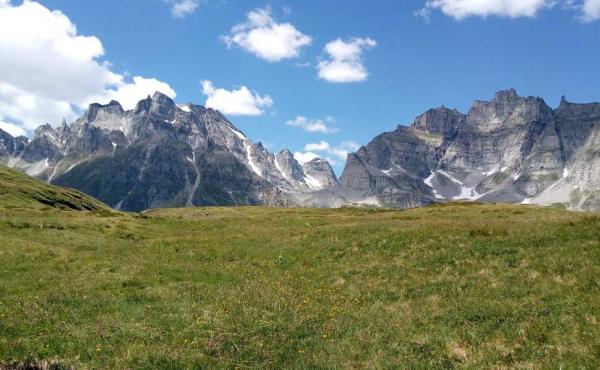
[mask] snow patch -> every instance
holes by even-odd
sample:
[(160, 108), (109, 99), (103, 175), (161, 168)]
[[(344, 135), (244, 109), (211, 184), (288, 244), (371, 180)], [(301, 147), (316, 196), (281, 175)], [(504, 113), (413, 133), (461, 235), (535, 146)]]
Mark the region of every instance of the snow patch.
[[(244, 146), (246, 150), (248, 163), (253, 172), (255, 172), (258, 176), (263, 177), (262, 172), (259, 167), (255, 164), (251, 154), (251, 145), (247, 140), (245, 141), (244, 142)], [(235, 131), (232, 129), (233, 132), (237, 132)]]
[(432, 179), (436, 176), (435, 172), (431, 172), (431, 173), (425, 180), (424, 178), (424, 182), (428, 187), (433, 188)]
[(244, 141), (245, 141), (249, 140), (240, 132), (236, 130), (229, 126), (227, 126), (237, 137)]
[(286, 173), (284, 172), (276, 158), (275, 157), (274, 162), (275, 166), (277, 170), (282, 176), (285, 179), (289, 181), (290, 180)]
[(41, 160), (32, 164), (27, 168), (25, 170), (26, 174), (30, 176), (37, 176), (44, 172), (49, 166), (48, 158), (44, 160)]
[(308, 176), (306, 173), (304, 178), (306, 183), (311, 189), (318, 190), (323, 189), (325, 186), (325, 184), (321, 181), (309, 175)]
[(565, 167), (563, 171), (563, 178), (566, 178), (569, 174), (569, 170)]
[(433, 172), (431, 172), (431, 173), (427, 178), (423, 180), (426, 186), (430, 187), (432, 190), (432, 192), (436, 199), (443, 199), (443, 196), (439, 194), (435, 188), (434, 187), (432, 182), (434, 178), (436, 175), (435, 171)]
[(481, 173), (486, 176), (490, 176), (495, 174), (496, 173), (500, 171), (503, 172), (508, 168), (506, 167), (501, 168), (503, 169), (499, 169), (499, 167), (495, 167), (490, 170), (486, 172)]
[(393, 169), (391, 168), (388, 170), (382, 170), (380, 171), (386, 175), (386, 176), (390, 176), (390, 172), (391, 173)]
[(188, 105), (179, 105), (178, 108), (183, 111), (187, 113), (190, 113), (191, 111), (191, 107)]
[(442, 170), (438, 170), (438, 172), (445, 176), (453, 182), (460, 187), (460, 194), (451, 199), (458, 200), (475, 200), (482, 196), (475, 190), (475, 187), (471, 187), (465, 186), (463, 182), (455, 178), (448, 173)]

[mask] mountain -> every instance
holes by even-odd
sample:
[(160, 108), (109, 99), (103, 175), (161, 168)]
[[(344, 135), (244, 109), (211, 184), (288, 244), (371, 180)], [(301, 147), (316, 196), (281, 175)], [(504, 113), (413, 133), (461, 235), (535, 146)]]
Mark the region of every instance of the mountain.
[(2, 131), (0, 135), (3, 150), (0, 156), (7, 165), (50, 183), (75, 188), (93, 196), (119, 210), (136, 211), (152, 208), (210, 205), (253, 205), (260, 204), (286, 206), (296, 204), (297, 195), (331, 186), (336, 181), (330, 166), (326, 161), (302, 167), (288, 150), (274, 154), (269, 152), (260, 143), (254, 144), (218, 111), (192, 104), (178, 106), (167, 96), (157, 92), (153, 96), (140, 101), (133, 110), (125, 111), (117, 101), (111, 101), (108, 105), (92, 104), (81, 118), (69, 125), (65, 121), (57, 129), (48, 124), (38, 127), (31, 142), (21, 138), (14, 139)]
[(354, 153), (349, 154), (335, 196), (346, 202), (375, 203), (382, 206), (403, 207), (419, 206), (441, 201), (465, 199), (487, 202), (501, 202), (555, 205), (577, 210), (600, 210), (600, 103), (578, 104), (568, 102), (563, 98), (558, 108), (553, 110), (539, 97), (521, 97), (512, 89), (498, 92), (492, 101), (476, 101), (467, 115), (444, 107), (430, 110), (416, 118), (411, 127), (399, 126), (395, 131), (381, 134)]
[(46, 208), (54, 208), (63, 210), (80, 211), (86, 211), (109, 210), (107, 206), (87, 195), (75, 190), (62, 188), (47, 184), (1, 165), (0, 166), (0, 206), (13, 211), (17, 209)]
[(70, 124), (63, 122), (57, 129), (48, 124), (36, 128), (32, 141), (24, 137), (14, 138), (0, 130), (0, 162), (47, 182), (79, 189), (120, 210), (137, 211), (152, 208), (210, 205), (257, 205), (339, 207), (345, 205), (361, 205), (395, 207), (413, 207), (451, 200), (476, 200), (482, 202), (499, 202), (553, 205), (575, 210), (600, 210), (600, 104), (574, 104), (563, 98), (558, 108), (552, 109), (540, 97), (522, 97), (513, 89), (498, 92), (491, 101), (476, 101), (467, 114), (444, 107), (429, 110), (416, 118), (410, 126), (399, 125), (395, 131), (383, 133), (354, 153), (349, 154), (341, 177), (337, 179), (328, 161), (317, 159), (300, 165), (289, 150), (271, 154), (261, 143), (253, 143), (218, 111), (192, 104), (178, 106), (167, 96), (159, 93), (140, 101), (133, 110), (125, 111), (116, 100), (106, 105), (92, 104), (81, 118)]

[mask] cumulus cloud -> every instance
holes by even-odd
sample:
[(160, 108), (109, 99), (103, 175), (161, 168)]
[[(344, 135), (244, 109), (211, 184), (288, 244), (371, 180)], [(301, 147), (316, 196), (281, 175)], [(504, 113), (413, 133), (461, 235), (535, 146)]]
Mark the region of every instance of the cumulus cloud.
[(241, 86), (233, 90), (228, 90), (220, 88), (216, 88), (211, 81), (202, 81), (203, 93), (207, 98), (205, 105), (211, 108), (216, 109), (227, 115), (233, 115), (258, 116), (264, 113), (264, 108), (272, 107), (273, 101), (269, 95), (262, 96), (246, 87), (247, 86)]
[[(15, 137), (21, 136), (25, 136), (27, 132), (20, 127), (14, 124), (6, 122), (1, 121), (0, 119), (0, 129), (6, 132), (12, 136)], [(0, 1), (0, 5), (2, 4)]]
[[(309, 143), (305, 145), (304, 152), (297, 152), (293, 155), (300, 164), (303, 161), (307, 162), (313, 159), (321, 156), (314, 152), (331, 155), (343, 161), (347, 158), (348, 153), (354, 152), (361, 148), (359, 144), (353, 141), (344, 141), (337, 146), (333, 146), (324, 140), (317, 143)], [(338, 160), (326, 157), (325, 158), (333, 165), (337, 164)]]
[(427, 0), (424, 7), (413, 14), (423, 18), (429, 24), (431, 12), (439, 10), (444, 14), (458, 20), (462, 20), (466, 18), (475, 16), (484, 17), (495, 16), (499, 17), (514, 18), (528, 17), (533, 18), (541, 11), (552, 7), (558, 4), (563, 4), (563, 9), (572, 10), (578, 10), (580, 13), (577, 18), (583, 22), (592, 22), (600, 19), (600, 0), (484, 0)]
[(106, 97), (102, 100), (115, 100), (119, 101), (125, 110), (133, 109), (138, 102), (154, 92), (158, 91), (168, 96), (173, 99), (176, 97), (176, 92), (166, 83), (153, 78), (144, 78), (140, 76), (135, 76), (131, 83), (121, 85), (116, 89), (107, 92)]
[(165, 0), (170, 6), (171, 13), (174, 17), (178, 18), (182, 18), (186, 16), (195, 12), (199, 5), (199, 0)]
[(316, 158), (319, 158), (319, 155), (315, 153), (311, 152), (294, 152), (294, 157), (299, 164), (302, 165)]
[(330, 149), (330, 145), (329, 143), (324, 141), (320, 141), (319, 143), (310, 143), (306, 144), (304, 149), (308, 151), (326, 151)]
[(525, 17), (535, 17), (540, 10), (551, 7), (555, 4), (555, 0), (452, 0), (427, 0), (425, 7), (415, 14), (422, 16), (427, 20), (431, 11), (436, 10), (441, 10), (444, 14), (459, 20), (472, 16), (479, 16), (483, 17), (494, 16), (514, 18)]
[(295, 119), (286, 121), (286, 125), (300, 128), (307, 132), (334, 133), (340, 130), (333, 128), (327, 125), (334, 122), (334, 120), (332, 117), (328, 117), (325, 119), (319, 119), (311, 120), (303, 116), (297, 116)]
[(600, 20), (600, 0), (584, 0), (582, 10), (581, 20), (585, 22), (590, 22)]
[[(97, 37), (78, 35), (76, 26), (61, 11), (52, 11), (37, 2), (26, 1), (16, 7), (9, 2), (0, 0), (0, 81), (0, 118), (25, 130), (31, 130), (43, 123), (59, 123), (63, 118), (72, 119), (77, 115), (77, 111), (93, 101), (106, 102), (115, 97), (126, 98), (128, 91), (143, 97), (155, 91), (145, 91), (141, 93), (140, 85), (155, 88), (144, 79), (139, 78), (130, 83), (123, 75), (113, 72), (109, 63), (99, 60), (105, 53), (101, 42)], [(170, 86), (168, 91), (175, 95)], [(127, 87), (134, 84), (134, 88)]]
[(279, 23), (272, 17), (270, 8), (257, 9), (248, 13), (246, 22), (236, 25), (231, 29), (231, 33), (223, 38), (228, 47), (236, 45), (262, 59), (272, 62), (276, 62), (286, 59), (295, 58), (299, 56), (302, 48), (311, 44), (312, 39), (298, 30), (295, 26), (289, 23)]
[(330, 82), (339, 83), (358, 82), (366, 80), (368, 76), (367, 70), (363, 64), (362, 57), (364, 50), (377, 46), (376, 40), (368, 38), (353, 38), (347, 41), (341, 39), (337, 39), (326, 44), (324, 50), (328, 55), (328, 59), (320, 61), (317, 66), (319, 78)]

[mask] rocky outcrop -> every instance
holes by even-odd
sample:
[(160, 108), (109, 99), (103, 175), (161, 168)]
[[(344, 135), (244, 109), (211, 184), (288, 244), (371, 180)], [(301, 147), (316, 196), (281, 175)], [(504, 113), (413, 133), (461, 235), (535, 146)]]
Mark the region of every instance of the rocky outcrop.
[(17, 156), (21, 154), (29, 142), (28, 138), (21, 136), (15, 138), (6, 132), (0, 129), (0, 160), (4, 159), (6, 160), (12, 156)]
[(303, 164), (302, 169), (307, 183), (312, 189), (317, 190), (327, 189), (337, 185), (337, 178), (331, 166), (328, 161), (318, 158), (312, 160)]
[(295, 204), (296, 195), (329, 186), (329, 182), (317, 185), (313, 180), (314, 172), (306, 173), (289, 151), (274, 154), (267, 151), (260, 143), (255, 144), (250, 140), (218, 111), (191, 104), (180, 106), (164, 94), (157, 93), (138, 103), (132, 111), (125, 111), (118, 102), (113, 101), (106, 105), (92, 104), (80, 118), (68, 126), (65, 122), (57, 128), (45, 124), (36, 130), (32, 141), (0, 156), (7, 158), (10, 166), (49, 182), (82, 190), (117, 209), (135, 211), (151, 208), (208, 205), (282, 205)]
[(381, 134), (354, 153), (349, 154), (341, 178), (337, 179), (328, 162), (318, 159), (300, 165), (288, 149), (274, 154), (250, 140), (218, 111), (191, 104), (178, 106), (168, 97), (159, 93), (140, 101), (132, 111), (125, 111), (116, 100), (106, 105), (92, 104), (81, 118), (70, 124), (64, 122), (57, 128), (47, 124), (36, 129), (33, 139), (15, 138), (0, 130), (0, 161), (45, 181), (79, 189), (118, 209), (137, 211), (149, 208), (208, 205), (263, 205), (336, 207), (347, 205), (413, 207), (451, 200), (466, 200), (552, 205), (578, 210), (600, 210), (600, 104), (574, 104), (563, 98), (558, 108), (553, 110), (539, 97), (521, 97), (513, 89), (498, 92), (491, 101), (476, 101), (467, 114), (443, 107), (432, 109), (417, 117), (411, 126), (398, 126), (394, 131)]
[(443, 107), (431, 110), (416, 118), (410, 127), (400, 126), (394, 131), (380, 135), (358, 151), (349, 155), (340, 182), (338, 193), (357, 201), (361, 199), (387, 206), (406, 207), (448, 200), (466, 199), (487, 202), (510, 202), (558, 205), (573, 209), (600, 209), (600, 167), (600, 104), (572, 104), (563, 99), (556, 111), (552, 109), (539, 97), (520, 97), (513, 89), (498, 92), (492, 101), (476, 101), (467, 115)]

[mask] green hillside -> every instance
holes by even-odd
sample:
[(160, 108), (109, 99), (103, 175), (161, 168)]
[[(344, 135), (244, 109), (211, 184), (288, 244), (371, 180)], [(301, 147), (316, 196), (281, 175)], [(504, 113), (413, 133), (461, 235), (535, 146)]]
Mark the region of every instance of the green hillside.
[(409, 210), (336, 209), (212, 208), (157, 210), (140, 215), (111, 212), (67, 212), (38, 204), (39, 199), (86, 199), (76, 204), (99, 205), (76, 193), (43, 186), (15, 174), (3, 170), (0, 202), (11, 207), (0, 207), (0, 364), (53, 363), (58, 368), (129, 368), (133, 369), (250, 368), (328, 369), (341, 368), (596, 368), (600, 362), (600, 216), (525, 206), (454, 204)]
[(108, 209), (108, 207), (97, 200), (78, 191), (63, 188), (46, 184), (23, 174), (0, 165), (0, 207), (7, 208), (40, 208), (47, 207), (65, 210), (95, 210)]

